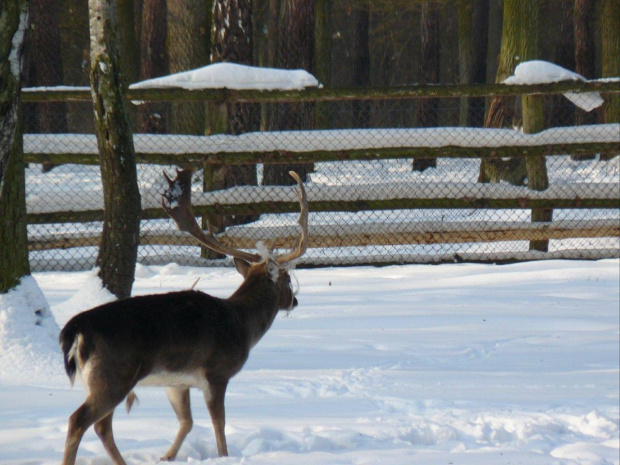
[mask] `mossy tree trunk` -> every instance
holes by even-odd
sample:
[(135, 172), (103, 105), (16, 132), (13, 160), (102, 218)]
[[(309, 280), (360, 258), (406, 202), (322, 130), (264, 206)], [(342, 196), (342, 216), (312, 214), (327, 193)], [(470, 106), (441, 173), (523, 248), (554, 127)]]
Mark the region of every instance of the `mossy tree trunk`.
[(22, 122), (20, 102), (22, 51), (28, 18), (28, 0), (19, 0), (0, 3), (0, 293), (5, 293), (17, 285), (22, 277), (30, 274), (28, 261), (25, 189), (22, 132)]
[[(499, 84), (512, 74), (519, 62), (527, 60), (524, 55), (523, 45), (527, 38), (524, 37), (525, 27), (531, 19), (527, 17), (527, 1), (515, 0), (505, 0), (503, 10), (502, 35), (499, 62), (495, 81)], [(515, 185), (523, 185), (526, 175), (525, 161), (522, 157), (506, 160), (482, 160), (480, 168), (479, 181), (496, 183), (504, 180)], [(484, 127), (501, 128), (522, 125), (514, 113), (515, 101), (513, 97), (496, 96), (491, 99), (485, 118)]]
[[(539, 5), (537, 0), (523, 0), (521, 5), (522, 11), (522, 27), (521, 51), (524, 60), (531, 60), (539, 57), (539, 43), (538, 39), (539, 27)], [(536, 133), (545, 130), (543, 110), (543, 102), (544, 96), (538, 95), (523, 95), (522, 100), (523, 133)], [(546, 165), (546, 157), (534, 155), (525, 155), (525, 163), (528, 182), (528, 187), (533, 190), (544, 191), (549, 187), (549, 183)], [(536, 208), (531, 211), (531, 222), (547, 222), (552, 220), (553, 209)], [(548, 251), (548, 240), (530, 241), (530, 250)]]
[(89, 0), (91, 49), (90, 78), (97, 138), (100, 157), (104, 199), (104, 216), (102, 237), (97, 262), (100, 277), (105, 287), (120, 299), (130, 295), (133, 282), (139, 242), (139, 232), (141, 212), (140, 195), (138, 188), (133, 138), (127, 115), (124, 87), (120, 72), (116, 15), (116, 2), (108, 0)]

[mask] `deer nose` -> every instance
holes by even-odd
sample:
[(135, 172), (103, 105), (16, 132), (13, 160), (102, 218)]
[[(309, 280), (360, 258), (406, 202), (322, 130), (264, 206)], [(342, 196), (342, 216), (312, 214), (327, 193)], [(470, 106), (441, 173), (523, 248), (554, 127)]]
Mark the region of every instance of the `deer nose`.
[(298, 299), (297, 301), (296, 297), (293, 297), (293, 301), (292, 306), (291, 308), (295, 308), (298, 304)]

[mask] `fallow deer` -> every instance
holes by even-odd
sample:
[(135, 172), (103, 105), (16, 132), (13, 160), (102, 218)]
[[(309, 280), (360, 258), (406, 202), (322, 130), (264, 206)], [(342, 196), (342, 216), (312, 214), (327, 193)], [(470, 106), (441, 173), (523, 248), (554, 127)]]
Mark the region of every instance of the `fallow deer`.
[(180, 230), (188, 232), (210, 249), (233, 257), (236, 268), (243, 277), (243, 283), (228, 299), (221, 299), (193, 290), (134, 297), (109, 303), (81, 313), (72, 318), (61, 331), (60, 340), (66, 371), (73, 385), (76, 374), (80, 374), (87, 388), (87, 400), (70, 416), (63, 465), (73, 465), (84, 433), (92, 424), (107, 453), (117, 465), (125, 463), (113, 439), (112, 420), (114, 410), (125, 398), (129, 409), (135, 398), (132, 390), (139, 385), (165, 386), (170, 401), (180, 424), (177, 435), (162, 460), (174, 460), (193, 423), (190, 405), (189, 388), (194, 387), (202, 390), (213, 424), (219, 457), (228, 455), (225, 433), (224, 397), (230, 379), (239, 372), (247, 360), (250, 350), (270, 328), (279, 310), (292, 310), (297, 304), (289, 273), (295, 262), (307, 249), (308, 207), (305, 189), (298, 175), (291, 172), (298, 184), (301, 232), (298, 247), (286, 254), (277, 256), (272, 253), (255, 254), (227, 247), (218, 242), (210, 231), (207, 235), (197, 224), (191, 208), (191, 170), (182, 170), (173, 181), (164, 173), (170, 187), (162, 195), (162, 207), (175, 221)]

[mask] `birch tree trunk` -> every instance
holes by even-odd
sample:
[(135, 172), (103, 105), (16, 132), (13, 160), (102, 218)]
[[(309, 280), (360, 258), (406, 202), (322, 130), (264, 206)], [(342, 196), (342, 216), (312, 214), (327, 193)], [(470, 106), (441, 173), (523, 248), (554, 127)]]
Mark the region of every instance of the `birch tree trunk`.
[(100, 278), (107, 289), (119, 298), (124, 298), (130, 295), (133, 282), (138, 249), (141, 208), (137, 179), (133, 140), (127, 115), (124, 87), (120, 73), (116, 13), (116, 2), (112, 0), (89, 0), (91, 48), (90, 78), (97, 140), (99, 149), (104, 199), (104, 214), (103, 231), (97, 261)]
[(22, 52), (28, 17), (28, 0), (0, 2), (0, 293), (5, 293), (17, 285), (22, 277), (30, 274), (28, 259), (26, 217), (25, 187), (22, 133), (22, 123), (20, 103)]

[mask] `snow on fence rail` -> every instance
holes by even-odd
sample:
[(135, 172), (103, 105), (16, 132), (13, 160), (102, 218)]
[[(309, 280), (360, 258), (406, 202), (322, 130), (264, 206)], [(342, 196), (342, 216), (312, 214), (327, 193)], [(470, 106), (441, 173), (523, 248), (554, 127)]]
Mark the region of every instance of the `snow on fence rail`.
[[(491, 150), (484, 156), (496, 156), (504, 149), (513, 154), (531, 153), (531, 147), (543, 147), (545, 155), (570, 153), (572, 144), (590, 152), (596, 148), (618, 153), (618, 142), (612, 135), (620, 131), (620, 125), (562, 128), (562, 144), (554, 144), (558, 139), (558, 128), (530, 136), (511, 130), (468, 128), (435, 128), (429, 129), (310, 131), (247, 134), (240, 136), (171, 136), (135, 135), (136, 149), (142, 162), (154, 155), (154, 163), (179, 159), (177, 165), (209, 163), (209, 157), (215, 156), (217, 163), (240, 160), (252, 148), (260, 161), (273, 160), (273, 152), (286, 153), (302, 146), (304, 150), (296, 161), (317, 162), (316, 151), (324, 155), (318, 161), (347, 159), (349, 163), (357, 161), (343, 156), (343, 152), (358, 151), (359, 159), (375, 159), (374, 152), (399, 147), (403, 152), (380, 152), (381, 160), (399, 160), (410, 150), (419, 150), (437, 156), (456, 147)], [(544, 191), (535, 191), (522, 186), (453, 181), (412, 182), (359, 180), (359, 176), (348, 176), (346, 180), (335, 183), (312, 182), (307, 186), (311, 212), (355, 212), (389, 210), (450, 209), (512, 209), (517, 212), (533, 208), (602, 209), (617, 210), (620, 206), (617, 182), (576, 182), (553, 184)], [(310, 225), (310, 246), (316, 248), (373, 246), (403, 244), (422, 245), (583, 238), (620, 238), (620, 226), (616, 217), (532, 223), (527, 219), (490, 220), (428, 221), (408, 213), (403, 221), (378, 221), (347, 224), (338, 218)], [(298, 208), (294, 188), (282, 186), (245, 186), (204, 193), (197, 188), (193, 194), (194, 211), (198, 215), (228, 215), (294, 213)], [(29, 224), (100, 221), (103, 217), (101, 191), (85, 196), (72, 195), (50, 204), (48, 192), (31, 189), (27, 199)], [(34, 161), (46, 156), (62, 153), (66, 154), (65, 162), (74, 158), (82, 162), (97, 156), (96, 138), (92, 135), (24, 135), (27, 160)], [(252, 248), (258, 240), (269, 241), (280, 247), (288, 247), (294, 234), (294, 225), (277, 226), (260, 223), (230, 228), (218, 237), (224, 244), (240, 248)], [(30, 234), (30, 251), (98, 246), (100, 232), (87, 231), (82, 233)], [(158, 227), (142, 233), (142, 245), (193, 245), (193, 241), (173, 229)], [(141, 188), (143, 219), (156, 219), (166, 217), (160, 206), (161, 183), (151, 180), (150, 185)], [(594, 255), (614, 254), (613, 247)], [(494, 257), (509, 256), (505, 252), (488, 255)]]

